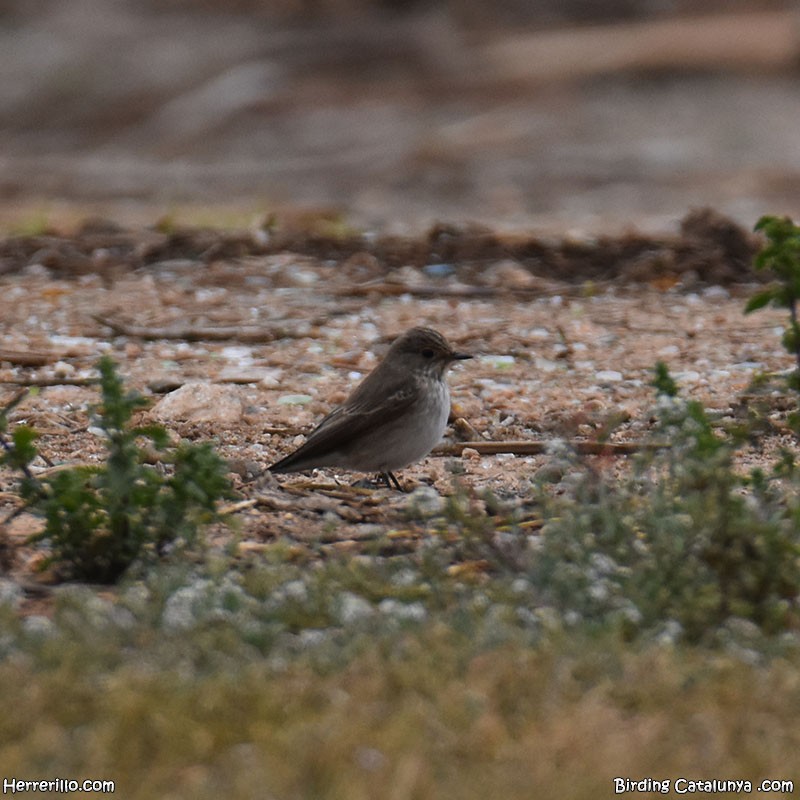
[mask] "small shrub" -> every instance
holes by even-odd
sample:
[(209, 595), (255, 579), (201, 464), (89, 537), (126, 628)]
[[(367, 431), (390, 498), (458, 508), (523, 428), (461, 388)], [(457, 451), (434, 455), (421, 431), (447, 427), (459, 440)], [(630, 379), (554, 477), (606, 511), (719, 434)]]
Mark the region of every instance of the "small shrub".
[[(216, 519), (215, 503), (230, 492), (226, 465), (208, 444), (181, 445), (169, 452), (167, 432), (160, 426), (133, 427), (130, 423), (133, 413), (147, 403), (137, 392), (126, 392), (111, 358), (103, 357), (98, 364), (102, 402), (95, 410), (97, 425), (106, 436), (107, 458), (102, 466), (82, 466), (59, 470), (39, 482), (27, 468), (36, 453), (31, 430), (20, 425), (14, 432), (13, 447), (5, 450), (4, 463), (24, 470), (21, 491), (29, 510), (44, 517), (46, 526), (33, 540), (48, 542), (53, 550), (48, 562), (59, 566), (69, 577), (104, 583), (115, 582), (136, 559), (158, 555), (175, 546), (195, 543), (200, 525)], [(139, 440), (148, 439), (174, 467), (169, 477), (143, 462)]]
[(27, 395), (27, 391), (23, 390), (16, 394), (8, 404), (0, 410), (0, 445), (4, 451), (0, 457), (0, 465), (5, 465), (22, 472), (26, 479), (33, 479), (28, 464), (35, 458), (37, 453), (34, 442), (37, 437), (36, 432), (28, 426), (20, 425), (15, 427), (12, 437), (12, 445), (7, 441), (6, 436), (8, 428), (8, 415)]
[(741, 442), (718, 434), (702, 404), (670, 395), (675, 387), (662, 367), (655, 382), (663, 388), (657, 404), (658, 438), (670, 442), (670, 447), (639, 458), (631, 476), (613, 481), (587, 468), (561, 497), (544, 497), (546, 523), (527, 567), (544, 603), (560, 612), (564, 619), (603, 625), (616, 620), (627, 632), (653, 631), (670, 626), (691, 642), (714, 636), (716, 630), (732, 618), (745, 618), (770, 634), (796, 627), (798, 620), (797, 596), (800, 591), (800, 504), (794, 470), (782, 460), (769, 477), (758, 471), (742, 477), (734, 470), (733, 457)]
[(789, 379), (790, 388), (800, 391), (800, 324), (798, 320), (797, 305), (800, 298), (800, 228), (787, 217), (763, 216), (756, 225), (754, 230), (763, 232), (767, 239), (767, 243), (755, 258), (755, 269), (767, 269), (772, 271), (778, 279), (775, 283), (753, 295), (745, 306), (745, 313), (750, 313), (771, 304), (789, 310), (789, 321), (783, 335), (783, 343), (787, 351), (796, 358), (797, 367)]

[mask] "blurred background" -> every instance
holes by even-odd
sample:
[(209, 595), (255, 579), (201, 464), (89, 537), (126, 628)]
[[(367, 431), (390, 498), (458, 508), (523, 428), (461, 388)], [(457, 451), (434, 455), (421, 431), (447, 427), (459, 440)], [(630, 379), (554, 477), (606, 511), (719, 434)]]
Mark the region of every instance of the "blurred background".
[(486, 223), (503, 229), (608, 231), (669, 228), (693, 206), (709, 205), (749, 226), (763, 213), (800, 213), (800, 10), (795, 3), (737, 0), (377, 0), (1, 0), (0, 22), (0, 224), (19, 225), (32, 215), (102, 214), (122, 222), (151, 222), (163, 213), (193, 214), (203, 223), (286, 209), (339, 214), (354, 226), (404, 232), (439, 221)]

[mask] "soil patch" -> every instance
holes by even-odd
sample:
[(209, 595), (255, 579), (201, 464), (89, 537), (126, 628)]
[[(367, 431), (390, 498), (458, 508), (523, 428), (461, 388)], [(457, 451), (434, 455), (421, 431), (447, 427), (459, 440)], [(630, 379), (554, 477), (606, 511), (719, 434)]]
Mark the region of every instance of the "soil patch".
[[(0, 242), (0, 282), (5, 303), (0, 332), (0, 402), (6, 403), (22, 386), (38, 387), (12, 412), (12, 420), (35, 426), (44, 459), (35, 468), (99, 462), (104, 448), (90, 422), (89, 406), (97, 400), (93, 366), (100, 354), (111, 353), (129, 385), (154, 400), (191, 382), (223, 388), (225, 401), (184, 419), (169, 415), (166, 424), (176, 437), (213, 441), (229, 463), (242, 500), (237, 509), (241, 554), (256, 553), (281, 536), (303, 558), (368, 549), (386, 556), (415, 549), (428, 533), (424, 522), (409, 516), (409, 506), (432, 495), (351, 488), (352, 475), (333, 471), (275, 478), (263, 469), (284, 454), (374, 366), (393, 338), (415, 324), (431, 325), (477, 358), (455, 368), (450, 377), (455, 416), (463, 419), (447, 434), (451, 444), (463, 440), (551, 442), (560, 438), (595, 443), (613, 428), (610, 442), (645, 442), (652, 423), (652, 367), (663, 359), (685, 392), (733, 422), (754, 397), (747, 391), (755, 374), (792, 368), (780, 341), (783, 314), (773, 309), (746, 318), (741, 311), (757, 277), (749, 265), (759, 242), (748, 232), (709, 209), (688, 214), (678, 236), (550, 240), (503, 235), (489, 230), (438, 226), (415, 239), (274, 227), (248, 232), (125, 230), (109, 223), (89, 222), (73, 233), (18, 237)], [(407, 490), (428, 486), (441, 498), (460, 484), (477, 493), (488, 488), (524, 518), (536, 519), (530, 482), (548, 455), (487, 454), (450, 447), (402, 473)], [(2, 527), (2, 569), (31, 587), (31, 607), (41, 611), (38, 566), (44, 554), (26, 544), (41, 523), (22, 513)], [(784, 427), (785, 400), (765, 397), (766, 435), (743, 454), (742, 468), (766, 462), (779, 446), (794, 443)], [(1, 474), (0, 513), (4, 519), (19, 506), (12, 474)], [(624, 456), (586, 455), (611, 469), (624, 469)], [(233, 534), (221, 527), (212, 531), (212, 544), (224, 546)]]

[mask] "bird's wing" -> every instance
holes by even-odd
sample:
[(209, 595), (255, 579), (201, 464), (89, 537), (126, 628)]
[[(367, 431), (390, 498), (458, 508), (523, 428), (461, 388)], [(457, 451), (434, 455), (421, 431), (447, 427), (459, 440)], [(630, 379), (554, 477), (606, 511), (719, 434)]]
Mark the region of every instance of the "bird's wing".
[(388, 423), (404, 413), (413, 403), (417, 394), (415, 386), (406, 379), (384, 386), (385, 399), (377, 404), (365, 404), (362, 397), (357, 390), (346, 404), (332, 410), (309, 435), (305, 443), (292, 453), (272, 466), (270, 470), (278, 472), (303, 469), (315, 461), (331, 453), (342, 449), (351, 441), (372, 429)]

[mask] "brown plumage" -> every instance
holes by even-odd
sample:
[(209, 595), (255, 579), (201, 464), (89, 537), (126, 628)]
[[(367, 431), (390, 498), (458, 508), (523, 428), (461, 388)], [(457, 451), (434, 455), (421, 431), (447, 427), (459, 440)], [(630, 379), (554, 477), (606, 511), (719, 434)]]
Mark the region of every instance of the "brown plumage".
[(390, 479), (400, 489), (393, 472), (425, 457), (442, 437), (450, 409), (450, 398), (445, 376), (448, 367), (455, 361), (473, 357), (455, 351), (441, 334), (431, 328), (415, 327), (398, 338), (375, 369), (368, 374), (342, 405), (330, 412), (309, 435), (305, 443), (292, 453), (269, 467), (273, 473), (291, 472), (322, 467), (340, 467), (356, 471), (381, 473), (389, 486)]

